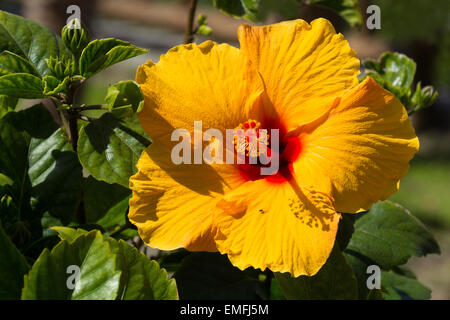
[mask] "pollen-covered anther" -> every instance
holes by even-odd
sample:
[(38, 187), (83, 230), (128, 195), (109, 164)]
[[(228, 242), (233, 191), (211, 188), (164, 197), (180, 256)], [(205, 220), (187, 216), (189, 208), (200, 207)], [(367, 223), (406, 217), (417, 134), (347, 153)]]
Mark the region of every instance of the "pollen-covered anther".
[[(260, 153), (259, 147), (260, 143), (264, 144), (268, 146), (269, 144), (269, 135), (266, 129), (261, 129), (261, 123), (255, 120), (250, 119), (245, 122), (238, 125), (234, 130), (235, 134), (234, 137), (234, 141), (235, 151), (239, 154), (244, 154), (248, 157), (258, 157)], [(254, 144), (250, 143), (254, 141)]]

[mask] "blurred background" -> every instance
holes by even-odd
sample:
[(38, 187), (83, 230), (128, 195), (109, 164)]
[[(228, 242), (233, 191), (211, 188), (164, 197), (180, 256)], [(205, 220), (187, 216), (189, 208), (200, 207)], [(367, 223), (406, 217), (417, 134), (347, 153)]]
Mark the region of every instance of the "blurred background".
[[(402, 181), (400, 191), (390, 198), (406, 207), (432, 231), (441, 247), (442, 255), (432, 255), (425, 258), (413, 258), (407, 263), (419, 279), (432, 290), (432, 299), (450, 299), (450, 113), (450, 0), (358, 0), (363, 16), (363, 26), (353, 29), (344, 18), (332, 11), (316, 6), (308, 5), (298, 6), (299, 0), (261, 0), (261, 24), (267, 24), (289, 19), (301, 18), (310, 21), (318, 17), (325, 17), (332, 21), (337, 31), (343, 33), (362, 60), (370, 58), (377, 59), (383, 51), (399, 51), (414, 59), (417, 63), (416, 82), (420, 80), (423, 85), (433, 85), (440, 93), (433, 107), (419, 111), (412, 118), (421, 143), (421, 149), (411, 164), (411, 169)], [(121, 63), (93, 77), (88, 86), (83, 88), (81, 100), (87, 104), (103, 104), (107, 86), (121, 80), (134, 79), (137, 66), (151, 58), (156, 63), (160, 56), (173, 46), (183, 43), (185, 26), (188, 18), (189, 0), (0, 0), (0, 9), (27, 17), (46, 25), (58, 34), (70, 14), (65, 13), (68, 5), (77, 4), (81, 9), (81, 19), (88, 27), (92, 38), (115, 37), (149, 49), (149, 53)], [(248, 21), (227, 16), (213, 7), (212, 0), (200, 0), (196, 12), (206, 15), (213, 32), (210, 36), (195, 35), (195, 42), (199, 43), (207, 39), (238, 45), (236, 33), (241, 23), (255, 24)], [(381, 10), (381, 30), (369, 30), (365, 27), (366, 9), (369, 4), (377, 4)]]

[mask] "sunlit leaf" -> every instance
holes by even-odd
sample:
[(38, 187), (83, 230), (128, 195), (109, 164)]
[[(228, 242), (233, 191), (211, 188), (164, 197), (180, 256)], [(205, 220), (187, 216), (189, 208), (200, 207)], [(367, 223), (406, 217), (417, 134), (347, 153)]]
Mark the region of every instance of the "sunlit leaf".
[[(108, 300), (115, 299), (118, 292), (121, 272), (117, 268), (116, 255), (113, 254), (110, 244), (104, 240), (103, 236), (99, 232), (93, 231), (85, 235), (82, 235), (72, 242), (62, 241), (50, 251), (44, 250), (32, 267), (29, 273), (25, 278), (25, 283), (21, 298), (25, 300), (45, 299), (64, 300), (68, 299), (77, 300), (86, 300), (91, 299)], [(75, 266), (79, 268), (80, 272), (80, 277), (73, 288), (67, 285), (69, 278), (72, 274), (68, 272), (70, 266)]]
[(52, 96), (56, 94), (61, 92), (66, 91), (68, 82), (69, 82), (69, 78), (67, 77), (62, 81), (53, 76), (46, 76), (43, 78), (44, 88), (44, 92), (43, 90), (44, 95), (48, 96)]
[[(178, 296), (176, 284), (174, 279), (169, 279), (166, 271), (160, 268), (156, 261), (151, 261), (144, 255), (124, 241), (102, 236), (104, 241), (109, 244), (116, 259), (118, 269), (121, 271), (120, 284), (116, 299), (123, 300), (177, 300)], [(63, 241), (67, 241), (72, 244), (76, 243), (78, 239), (90, 234), (86, 231), (81, 229), (75, 229), (64, 227), (54, 227)]]
[(5, 50), (0, 53), (0, 76), (12, 73), (26, 73), (37, 76), (41, 76), (30, 62), (24, 58), (14, 53)]
[(437, 97), (438, 94), (432, 86), (427, 86), (422, 89), (420, 81), (417, 85), (415, 90), (412, 89), (412, 86), (416, 70), (416, 63), (410, 58), (403, 54), (392, 52), (386, 52), (381, 55), (379, 61), (371, 60), (364, 61), (365, 75), (360, 80), (368, 76), (372, 78), (379, 84), (391, 92), (400, 100), (407, 110), (409, 115), (414, 113), (423, 108), (431, 106)]
[(135, 113), (139, 112), (142, 109), (144, 101), (144, 97), (139, 87), (135, 82), (130, 80), (126, 80), (117, 83), (109, 87), (105, 98), (109, 111), (113, 113), (116, 117), (121, 118), (131, 116)]
[(5, 175), (1, 173), (0, 174), (0, 186), (4, 186), (11, 185), (15, 182), (12, 179)]
[(80, 71), (81, 75), (87, 78), (100, 71), (116, 63), (129, 59), (147, 52), (146, 49), (139, 48), (133, 45), (128, 42), (112, 38), (106, 39), (99, 39), (90, 42), (82, 52), (80, 59)]
[(23, 73), (11, 73), (0, 77), (0, 95), (6, 95), (18, 98), (35, 99), (44, 98), (44, 82), (39, 78), (35, 76), (29, 74)]
[(122, 271), (121, 281), (119, 290), (118, 299), (123, 300), (178, 300), (178, 296), (177, 287), (174, 279), (169, 279), (166, 271), (160, 268), (157, 262), (150, 260), (136, 249), (131, 247), (130, 245), (122, 240), (117, 241), (111, 238), (107, 238), (118, 257), (119, 266)]
[(77, 238), (83, 235), (88, 235), (89, 231), (79, 228), (74, 228), (58, 226), (55, 226), (51, 228), (52, 230), (56, 231), (60, 239), (63, 240), (67, 241), (70, 243), (74, 242)]
[(390, 52), (386, 52), (381, 55), (379, 62), (371, 60), (365, 62), (364, 66), (370, 74), (371, 71), (375, 71), (381, 76), (383, 80), (387, 81), (391, 86), (396, 87), (402, 87), (409, 88), (412, 84), (416, 70), (416, 63), (411, 59), (405, 55), (400, 53)]
[(46, 61), (50, 56), (59, 57), (71, 58), (72, 54), (68, 50), (62, 43), (62, 42), (49, 28), (19, 16), (2, 11), (0, 11), (0, 53), (6, 50), (20, 56), (28, 61), (39, 74), (41, 77), (50, 74)]

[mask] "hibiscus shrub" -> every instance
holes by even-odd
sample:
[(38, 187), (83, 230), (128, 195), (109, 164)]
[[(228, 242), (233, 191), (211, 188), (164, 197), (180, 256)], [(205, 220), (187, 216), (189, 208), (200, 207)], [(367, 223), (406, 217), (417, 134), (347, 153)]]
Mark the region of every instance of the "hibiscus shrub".
[[(104, 102), (97, 105), (84, 105), (75, 102), (77, 90), (87, 84), (90, 77), (116, 63), (143, 54), (146, 50), (113, 38), (89, 41), (87, 33), (76, 19), (63, 29), (61, 38), (43, 26), (18, 16), (0, 11), (0, 299), (179, 299), (376, 299), (428, 299), (431, 291), (420, 283), (404, 265), (410, 257), (439, 252), (438, 244), (422, 223), (401, 206), (389, 201), (376, 202), (368, 211), (352, 214), (342, 213), (334, 246), (325, 263), (314, 276), (302, 275), (296, 278), (289, 274), (249, 268), (241, 270), (232, 265), (228, 257), (215, 252), (192, 252), (182, 249), (166, 251), (150, 250), (144, 246), (136, 227), (128, 220), (130, 192), (129, 178), (138, 172), (136, 165), (142, 153), (151, 143), (151, 137), (141, 128), (138, 115), (144, 104), (144, 95), (135, 81), (122, 81), (109, 87)], [(364, 62), (365, 74), (390, 91), (404, 104), (410, 114), (432, 104), (437, 95), (431, 87), (411, 89), (416, 63), (402, 54), (384, 53), (379, 60)], [(234, 15), (254, 17), (253, 7), (240, 7), (241, 2), (228, 8), (230, 2), (215, 1), (216, 6)], [(45, 99), (30, 108), (17, 109), (18, 99)], [(382, 287), (377, 285), (377, 267)]]

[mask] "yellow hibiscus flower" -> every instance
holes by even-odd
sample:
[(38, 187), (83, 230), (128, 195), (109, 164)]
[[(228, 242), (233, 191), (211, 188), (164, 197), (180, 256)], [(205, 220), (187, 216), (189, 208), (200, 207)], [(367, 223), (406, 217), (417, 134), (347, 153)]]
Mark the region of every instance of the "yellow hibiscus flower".
[[(240, 269), (251, 267), (289, 273), (295, 276), (314, 275), (326, 261), (333, 247), (341, 213), (353, 213), (370, 208), (374, 202), (385, 199), (397, 191), (400, 180), (409, 169), (409, 162), (418, 149), (419, 143), (404, 107), (395, 97), (370, 78), (358, 84), (359, 60), (342, 35), (336, 33), (330, 21), (318, 19), (309, 24), (301, 19), (267, 26), (240, 26), (238, 33), (241, 49), (208, 41), (199, 45), (191, 44), (174, 47), (155, 64), (151, 60), (137, 70), (137, 80), (145, 97), (145, 105), (139, 116), (142, 127), (154, 142), (142, 155), (137, 165), (139, 172), (129, 179), (133, 195), (130, 201), (129, 219), (138, 227), (140, 236), (147, 245), (164, 250), (183, 248), (193, 251), (217, 251), (228, 256), (231, 262)], [(203, 122), (203, 130), (214, 128), (224, 131), (257, 121), (261, 128), (279, 129), (280, 167), (276, 175), (264, 176), (258, 173), (259, 164), (173, 164), (170, 151), (178, 142), (171, 141), (171, 133), (179, 127), (194, 132), (194, 120)]]

